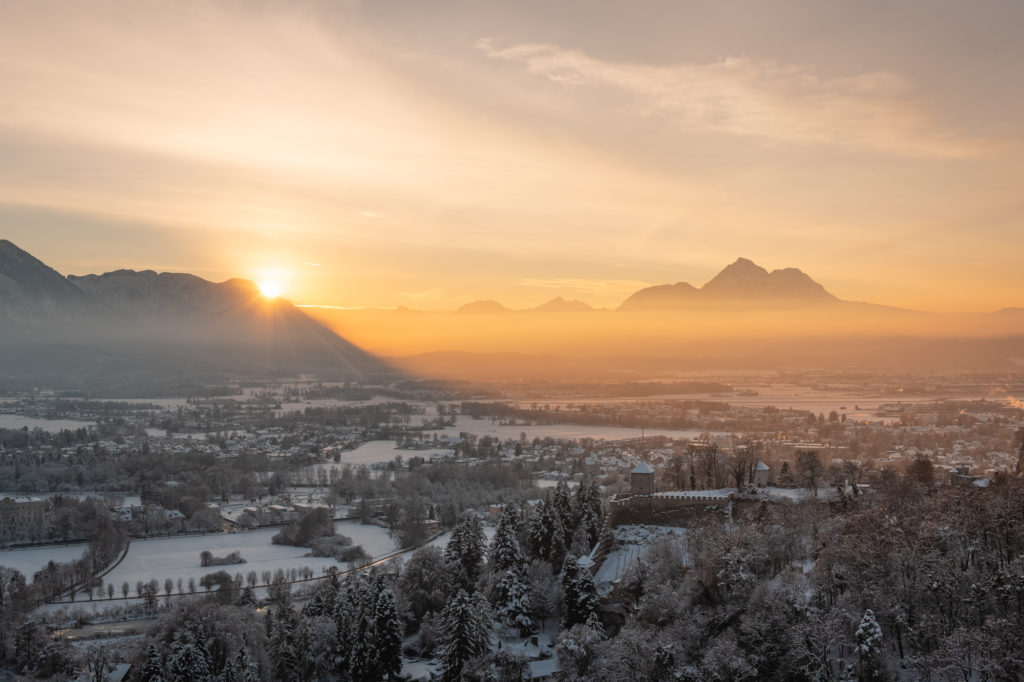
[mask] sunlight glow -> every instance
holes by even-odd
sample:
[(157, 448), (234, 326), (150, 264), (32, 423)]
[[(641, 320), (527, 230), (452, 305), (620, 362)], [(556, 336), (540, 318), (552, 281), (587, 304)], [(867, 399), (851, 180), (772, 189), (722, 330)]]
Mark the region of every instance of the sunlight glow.
[(258, 286), (261, 293), (265, 298), (270, 299), (278, 298), (283, 292), (283, 288), (279, 281), (267, 280), (265, 281), (261, 281)]

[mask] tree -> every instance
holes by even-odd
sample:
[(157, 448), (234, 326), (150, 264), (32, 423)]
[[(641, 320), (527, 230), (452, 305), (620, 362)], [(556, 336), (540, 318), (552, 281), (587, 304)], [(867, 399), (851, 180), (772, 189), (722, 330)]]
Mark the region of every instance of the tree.
[(790, 485), (793, 481), (792, 473), (788, 461), (783, 461), (777, 478), (780, 485)]
[(1015, 470), (1016, 476), (1024, 476), (1024, 427), (1020, 427), (1015, 433), (1014, 439), (1014, 443), (1017, 447), (1018, 457)]
[(603, 519), (599, 487), (595, 482), (582, 481), (576, 492), (576, 507), (579, 520), (577, 532), (582, 528), (586, 534), (586, 541), (588, 545), (588, 551), (598, 542), (603, 525)]
[(113, 670), (114, 666), (110, 659), (109, 654), (105, 646), (101, 646), (96, 647), (92, 647), (88, 650), (85, 660), (90, 682), (104, 682), (107, 678), (107, 674)]
[(526, 560), (518, 538), (519, 524), (519, 507), (513, 503), (509, 503), (505, 507), (491, 543), (488, 556), (491, 572), (496, 573), (511, 570), (522, 570)]
[(742, 489), (745, 481), (749, 480), (752, 464), (753, 453), (749, 445), (738, 446), (729, 459), (729, 471), (730, 475), (733, 480), (734, 487), (738, 490)]
[(578, 624), (585, 624), (590, 617), (595, 613), (597, 605), (597, 597), (596, 588), (589, 570), (580, 568), (577, 558), (570, 555), (565, 558), (562, 569), (561, 580), (564, 606), (563, 613), (563, 629), (569, 629)]
[(251, 657), (248, 650), (245, 646), (240, 646), (237, 651), (234, 657), (229, 663), (226, 669), (224, 677), (224, 682), (259, 682), (260, 678), (258, 672), (258, 667)]
[(199, 645), (190, 641), (177, 641), (170, 655), (168, 663), (167, 680), (171, 682), (191, 682), (197, 680), (206, 680), (212, 678), (206, 654)]
[(855, 634), (856, 649), (860, 660), (860, 675), (862, 680), (874, 680), (880, 678), (879, 661), (881, 651), (882, 631), (871, 609), (866, 609)]
[(478, 593), (470, 594), (461, 589), (442, 612), (442, 628), (443, 632), (439, 655), (441, 663), (442, 677), (443, 682), (458, 682), (462, 677), (462, 670), (468, 660), (484, 654), (488, 650), (490, 633), (490, 611), (486, 600)]
[(497, 617), (505, 625), (516, 628), (522, 637), (532, 632), (535, 628), (531, 614), (532, 608), (530, 597), (530, 591), (522, 575), (521, 570), (514, 569), (506, 571), (496, 588), (496, 597)]
[(557, 641), (557, 647), (560, 663), (565, 671), (574, 673), (575, 679), (584, 680), (591, 678), (591, 668), (605, 635), (584, 624), (580, 624), (562, 632)]
[(373, 622), (374, 640), (378, 652), (379, 666), (379, 672), (391, 679), (400, 674), (402, 665), (401, 658), (402, 634), (401, 626), (398, 617), (395, 595), (390, 589), (384, 588), (377, 599)]
[(405, 599), (413, 626), (418, 625), (427, 612), (440, 612), (447, 602), (452, 589), (451, 575), (446, 566), (441, 550), (437, 547), (427, 546), (416, 551), (404, 566), (399, 581), (400, 593)]
[(799, 453), (797, 463), (798, 470), (801, 484), (807, 491), (812, 493), (816, 498), (818, 494), (818, 485), (822, 472), (822, 465), (817, 451), (804, 451)]
[(300, 656), (296, 633), (299, 626), (299, 620), (289, 601), (285, 601), (277, 606), (276, 612), (267, 610), (267, 618), (270, 619), (268, 648), (272, 669), (272, 675), (275, 680), (289, 681), (301, 679), (300, 671), (301, 667)]
[(528, 526), (528, 538), (531, 554), (556, 566), (560, 565), (564, 557), (566, 549), (564, 538), (564, 529), (559, 516), (553, 505), (543, 499), (536, 507), (531, 515)]
[(557, 513), (563, 527), (563, 543), (567, 547), (572, 543), (572, 537), (578, 523), (576, 512), (573, 508), (572, 500), (569, 493), (567, 484), (563, 481), (558, 481), (553, 499), (552, 505)]
[(161, 653), (154, 643), (150, 643), (146, 650), (146, 659), (139, 674), (139, 682), (164, 682), (164, 667)]
[(930, 459), (922, 453), (918, 453), (914, 458), (908, 468), (907, 473), (910, 478), (922, 484), (926, 487), (930, 489), (934, 487), (934, 468)]
[(472, 589), (478, 579), (486, 548), (486, 538), (483, 528), (482, 519), (480, 515), (474, 511), (469, 511), (464, 516), (462, 520), (453, 531), (451, 538), (445, 550), (445, 560), (458, 569), (460, 582), (465, 589)]

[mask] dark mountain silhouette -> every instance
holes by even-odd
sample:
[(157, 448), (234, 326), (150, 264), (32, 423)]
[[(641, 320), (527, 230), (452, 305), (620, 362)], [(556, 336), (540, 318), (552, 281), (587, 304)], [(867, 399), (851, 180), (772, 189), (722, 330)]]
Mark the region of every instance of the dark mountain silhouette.
[(239, 378), (259, 378), (314, 373), (325, 379), (370, 381), (390, 374), (393, 370), (306, 315), (287, 300), (263, 298), (254, 283), (238, 278), (216, 284), (190, 274), (124, 270), (98, 275), (65, 278), (10, 242), (0, 243), (0, 380), (117, 390), (125, 386), (152, 388), (192, 385)]
[(685, 282), (681, 282), (674, 284), (658, 285), (642, 289), (634, 293), (619, 306), (618, 310), (636, 310), (640, 311), (670, 309), (674, 308), (689, 307), (700, 300), (700, 290)]
[(67, 280), (59, 273), (7, 240), (0, 240), (0, 324), (9, 330), (36, 326), (44, 319), (55, 316), (83, 317), (97, 312), (102, 307), (82, 290)]
[(590, 312), (595, 309), (585, 302), (577, 300), (567, 300), (559, 296), (541, 305), (531, 309), (531, 312), (558, 313), (567, 313)]
[(770, 272), (745, 258), (739, 258), (702, 287), (701, 293), (706, 296), (741, 299), (766, 298), (784, 299), (790, 298), (833, 301), (838, 299), (826, 291), (824, 287), (796, 268), (779, 269)]
[(837, 298), (800, 270), (793, 268), (775, 270), (770, 272), (745, 258), (739, 258), (720, 272), (700, 289), (684, 282), (671, 285), (661, 285), (645, 288), (633, 294), (618, 307), (619, 311), (636, 311), (665, 310), (727, 304), (740, 307), (747, 306), (756, 307), (816, 305), (838, 302)]

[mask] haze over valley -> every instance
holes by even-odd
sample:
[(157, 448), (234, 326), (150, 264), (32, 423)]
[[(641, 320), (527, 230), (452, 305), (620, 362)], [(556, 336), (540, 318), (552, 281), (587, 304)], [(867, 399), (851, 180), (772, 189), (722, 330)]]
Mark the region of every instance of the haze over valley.
[(747, 0), (369, 1), (0, 0), (0, 679), (64, 682), (1007, 682), (1024, 680), (1024, 142), (1024, 2)]

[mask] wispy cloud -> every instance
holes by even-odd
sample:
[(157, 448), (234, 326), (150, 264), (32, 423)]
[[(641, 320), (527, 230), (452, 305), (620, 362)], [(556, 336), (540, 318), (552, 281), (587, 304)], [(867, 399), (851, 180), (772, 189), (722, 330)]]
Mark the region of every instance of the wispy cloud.
[(577, 50), (536, 43), (503, 46), (492, 39), (480, 39), (475, 46), (490, 58), (523, 64), (527, 71), (569, 87), (611, 87), (631, 96), (626, 108), (640, 116), (666, 115), (685, 131), (721, 133), (758, 138), (779, 143), (819, 144), (906, 156), (931, 158), (976, 156), (987, 151), (987, 143), (946, 129), (914, 95), (913, 84), (894, 72), (872, 72), (846, 77), (823, 77), (810, 67), (746, 58), (728, 58), (706, 63), (682, 63), (667, 65), (604, 61)]

